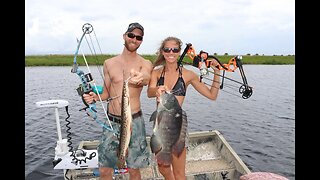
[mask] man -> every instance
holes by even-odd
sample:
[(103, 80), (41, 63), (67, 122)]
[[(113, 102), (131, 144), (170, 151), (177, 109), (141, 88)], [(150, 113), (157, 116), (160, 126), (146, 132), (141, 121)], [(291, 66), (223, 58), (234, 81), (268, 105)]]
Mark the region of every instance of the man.
[[(114, 130), (120, 132), (121, 110), (121, 98), (123, 81), (131, 77), (129, 80), (130, 104), (133, 118), (132, 123), (132, 130), (131, 141), (129, 145), (128, 155), (126, 160), (130, 178), (130, 180), (141, 179), (141, 176), (139, 168), (147, 167), (150, 163), (150, 154), (147, 148), (145, 125), (141, 110), (141, 106), (140, 97), (143, 86), (148, 85), (152, 68), (152, 63), (141, 56), (137, 54), (137, 50), (140, 46), (143, 40), (144, 32), (144, 28), (138, 23), (130, 23), (127, 30), (123, 35), (124, 45), (122, 53), (112, 58), (105, 60), (104, 65), (104, 84), (103, 93), (100, 95), (102, 100), (112, 99), (108, 105), (108, 116)], [(102, 180), (111, 180), (113, 175), (113, 168), (117, 168), (116, 164), (118, 159), (117, 155), (119, 143), (119, 138), (112, 132), (104, 128), (98, 149), (100, 178)], [(91, 103), (100, 99), (95, 93), (91, 92), (88, 94), (83, 94), (84, 99), (87, 103)]]

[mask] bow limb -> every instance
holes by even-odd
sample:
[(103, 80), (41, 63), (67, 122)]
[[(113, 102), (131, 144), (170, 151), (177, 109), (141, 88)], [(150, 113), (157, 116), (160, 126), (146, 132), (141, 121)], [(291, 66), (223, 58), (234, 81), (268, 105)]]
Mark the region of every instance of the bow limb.
[(190, 52), (189, 52), (192, 47), (192, 44), (191, 43), (187, 43), (185, 48), (181, 55), (180, 56), (179, 60), (178, 61), (178, 67), (181, 66), (182, 66), (182, 61), (186, 54), (190, 54)]

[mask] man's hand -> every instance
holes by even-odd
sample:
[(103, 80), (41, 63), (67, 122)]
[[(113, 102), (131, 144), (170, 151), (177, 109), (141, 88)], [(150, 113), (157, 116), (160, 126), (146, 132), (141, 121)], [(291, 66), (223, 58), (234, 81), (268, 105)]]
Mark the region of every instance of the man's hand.
[(131, 78), (129, 79), (129, 83), (131, 83), (131, 84), (139, 86), (142, 85), (143, 79), (143, 73), (142, 73), (138, 71), (136, 71), (132, 69), (130, 72), (130, 76)]
[(83, 94), (83, 98), (87, 104), (91, 104), (96, 102), (96, 100), (95, 100), (97, 95), (93, 92), (89, 92), (89, 94)]

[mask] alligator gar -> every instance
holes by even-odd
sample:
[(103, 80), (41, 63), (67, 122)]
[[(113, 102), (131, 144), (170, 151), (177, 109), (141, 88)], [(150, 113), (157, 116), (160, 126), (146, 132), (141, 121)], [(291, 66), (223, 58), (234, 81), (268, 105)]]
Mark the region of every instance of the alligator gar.
[(119, 169), (127, 168), (126, 167), (126, 158), (128, 153), (128, 149), (131, 137), (132, 117), (131, 109), (130, 105), (129, 90), (128, 84), (130, 77), (128, 79), (123, 82), (122, 98), (121, 105), (121, 117), (120, 138), (118, 156), (118, 161), (117, 165)]

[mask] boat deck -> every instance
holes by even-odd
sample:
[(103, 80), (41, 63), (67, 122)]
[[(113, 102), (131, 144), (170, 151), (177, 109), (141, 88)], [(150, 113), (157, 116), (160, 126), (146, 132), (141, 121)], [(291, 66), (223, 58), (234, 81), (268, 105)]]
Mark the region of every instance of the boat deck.
[[(250, 171), (218, 131), (207, 131), (203, 132), (189, 133), (189, 142), (187, 154), (186, 172), (187, 180), (209, 179), (222, 180), (238, 180), (241, 175), (250, 173)], [(164, 180), (163, 176), (160, 173), (152, 155), (152, 159), (153, 161), (149, 167), (141, 169), (142, 180)], [(78, 169), (74, 170), (69, 170), (67, 174), (75, 180), (86, 179), (93, 180), (100, 179), (93, 176), (95, 170), (97, 173), (99, 169)], [(79, 144), (79, 148), (88, 149), (95, 149), (100, 141), (83, 141)], [(115, 175), (115, 179), (129, 179), (128, 173), (122, 174)]]

